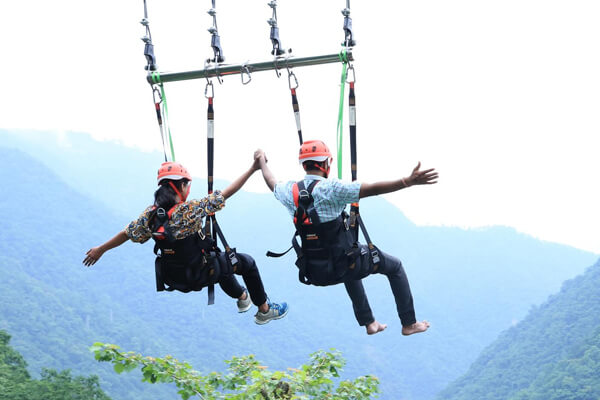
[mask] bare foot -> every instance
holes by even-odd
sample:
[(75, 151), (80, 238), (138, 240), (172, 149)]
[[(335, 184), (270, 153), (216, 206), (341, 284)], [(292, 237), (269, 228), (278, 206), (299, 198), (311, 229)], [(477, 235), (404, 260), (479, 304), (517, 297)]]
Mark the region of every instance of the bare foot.
[(377, 321), (375, 321), (370, 324), (366, 326), (367, 334), (369, 335), (373, 335), (386, 329), (387, 325), (386, 324), (382, 324)]
[(427, 321), (424, 321), (420, 322), (416, 322), (411, 325), (402, 327), (402, 335), (406, 336), (411, 335), (417, 333), (425, 332), (430, 326), (429, 322)]

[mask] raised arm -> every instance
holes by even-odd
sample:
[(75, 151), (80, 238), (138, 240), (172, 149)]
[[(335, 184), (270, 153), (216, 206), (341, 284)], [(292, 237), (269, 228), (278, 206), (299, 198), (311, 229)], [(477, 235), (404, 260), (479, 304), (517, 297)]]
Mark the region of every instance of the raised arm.
[(105, 243), (99, 246), (92, 248), (86, 252), (86, 256), (84, 260), (83, 259), (83, 264), (88, 267), (95, 264), (105, 252), (121, 245), (128, 240), (128, 236), (126, 234), (124, 229), (118, 233), (112, 238)]
[(359, 197), (361, 198), (388, 193), (409, 187), (415, 185), (433, 184), (437, 183), (438, 175), (434, 168), (420, 171), (421, 162), (413, 169), (411, 176), (391, 181), (384, 181), (372, 183), (362, 183), (360, 188)]
[(225, 199), (227, 199), (232, 196), (246, 183), (249, 178), (256, 170), (260, 169), (260, 166), (257, 160), (254, 160), (252, 166), (233, 182), (226, 188), (221, 192)]
[(255, 161), (258, 161), (262, 174), (266, 184), (272, 192), (274, 191), (277, 181), (275, 177), (267, 165), (267, 159), (264, 151), (260, 150), (255, 151), (254, 155)]

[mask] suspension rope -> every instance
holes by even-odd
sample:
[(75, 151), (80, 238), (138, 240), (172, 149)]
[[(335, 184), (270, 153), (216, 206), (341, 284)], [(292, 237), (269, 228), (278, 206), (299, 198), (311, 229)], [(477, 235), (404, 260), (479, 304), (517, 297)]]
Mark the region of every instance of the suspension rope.
[(271, 54), (276, 57), (283, 55), (286, 51), (282, 47), (281, 41), (279, 37), (279, 29), (277, 23), (277, 14), (276, 10), (277, 6), (277, 0), (271, 0), (268, 4), (272, 9), (272, 17), (266, 22), (271, 26), (270, 33), (270, 39), (272, 43), (273, 48)]
[(343, 120), (344, 98), (346, 81), (347, 77), (348, 61), (347, 50), (343, 49), (340, 53), (339, 57), (343, 65), (340, 84), (340, 98), (338, 112), (337, 133), (336, 137), (337, 149), (337, 161), (338, 179), (342, 179), (342, 157), (343, 153), (342, 149), (343, 135)]
[(225, 61), (225, 59), (221, 45), (220, 41), (220, 37), (218, 33), (216, 14), (217, 14), (216, 7), (216, 0), (212, 0), (212, 7), (207, 13), (212, 16), (212, 20), (213, 26), (207, 29), (211, 34), (211, 46), (213, 50), (214, 54), (214, 58), (206, 61), (208, 62), (213, 62), (217, 64)]
[[(174, 148), (169, 124), (167, 99), (163, 85), (161, 81), (159, 72), (157, 72), (156, 58), (154, 54), (154, 48), (152, 40), (146, 0), (144, 0), (144, 17), (140, 22), (145, 28), (145, 35), (141, 40), (145, 43), (144, 52), (147, 62), (145, 68), (151, 75), (151, 86), (157, 119), (161, 140), (165, 162), (169, 161), (169, 155), (172, 161), (175, 161)], [(167, 153), (167, 146), (170, 148)]]
[[(205, 96), (208, 100), (207, 113), (207, 183), (209, 195), (213, 193), (214, 173), (214, 88), (211, 80), (207, 80), (207, 84), (205, 90)], [(213, 214), (206, 218), (204, 230), (205, 236), (214, 239), (215, 247), (217, 246), (217, 239), (220, 239), (224, 246), (227, 259), (234, 271), (236, 270), (238, 262), (236, 251), (230, 247), (216, 220), (216, 216)], [(214, 303), (214, 284), (209, 287), (209, 305)]]
[(144, 18), (139, 22), (145, 27), (146, 33), (142, 40), (145, 44), (144, 52), (147, 62), (145, 69), (148, 71), (154, 71), (157, 69), (156, 60), (154, 53), (154, 48), (151, 35), (149, 23), (147, 7), (146, 0), (144, 0)]
[[(299, 141), (301, 146), (303, 144), (303, 140), (302, 133), (300, 115), (299, 102), (298, 102), (296, 90), (299, 86), (297, 78), (293, 71), (291, 71), (288, 66), (288, 80), (289, 86), (291, 93), (293, 110), (297, 129)], [(292, 85), (292, 78), (294, 82)]]

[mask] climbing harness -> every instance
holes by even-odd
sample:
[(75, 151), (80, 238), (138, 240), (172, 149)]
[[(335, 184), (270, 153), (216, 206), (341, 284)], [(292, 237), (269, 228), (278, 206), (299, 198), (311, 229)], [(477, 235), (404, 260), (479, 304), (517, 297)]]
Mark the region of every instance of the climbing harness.
[[(213, 287), (219, 275), (219, 266), (217, 261), (218, 251), (213, 243), (202, 236), (197, 234), (191, 235), (183, 239), (175, 239), (168, 224), (176, 205), (167, 212), (162, 208), (155, 207), (152, 212), (151, 222), (152, 236), (155, 242), (154, 251), (156, 256), (155, 263), (156, 291), (170, 291), (177, 290), (182, 292), (199, 291), (204, 287)], [(209, 291), (209, 301), (211, 296)]]

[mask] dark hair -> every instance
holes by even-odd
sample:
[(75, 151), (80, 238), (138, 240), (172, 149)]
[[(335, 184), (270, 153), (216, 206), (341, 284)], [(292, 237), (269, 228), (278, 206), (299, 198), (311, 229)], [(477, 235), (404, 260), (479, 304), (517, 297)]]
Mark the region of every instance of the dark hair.
[(320, 170), (320, 168), (326, 169), (325, 168), (325, 163), (327, 160), (320, 162), (319, 162), (312, 160), (308, 160), (302, 163), (302, 164), (305, 171), (312, 170)]
[(154, 196), (154, 205), (158, 208), (162, 208), (167, 211), (177, 204), (176, 198), (177, 194), (173, 189), (169, 183), (173, 183), (181, 193), (183, 184), (189, 182), (189, 180), (184, 178), (185, 179), (175, 180), (166, 179), (161, 182), (159, 188), (155, 191)]

